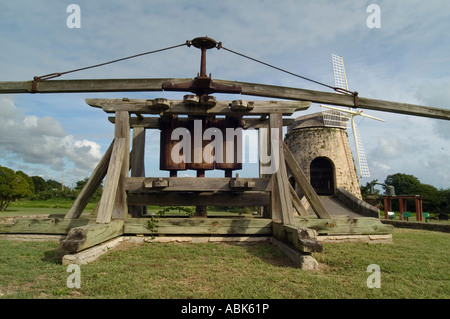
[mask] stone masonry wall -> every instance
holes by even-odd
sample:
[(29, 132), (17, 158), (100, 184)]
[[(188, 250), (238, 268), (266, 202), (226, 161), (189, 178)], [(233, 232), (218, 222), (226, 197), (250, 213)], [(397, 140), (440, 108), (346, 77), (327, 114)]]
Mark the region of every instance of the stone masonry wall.
[(322, 127), (310, 127), (306, 128), (298, 128), (290, 131), (286, 134), (285, 141), (308, 179), (310, 178), (310, 165), (313, 160), (318, 157), (326, 157), (331, 160), (335, 168), (335, 188), (342, 187), (355, 196), (360, 199), (362, 198), (361, 194), (354, 161), (351, 152), (348, 142), (348, 138), (346, 130), (338, 128)]

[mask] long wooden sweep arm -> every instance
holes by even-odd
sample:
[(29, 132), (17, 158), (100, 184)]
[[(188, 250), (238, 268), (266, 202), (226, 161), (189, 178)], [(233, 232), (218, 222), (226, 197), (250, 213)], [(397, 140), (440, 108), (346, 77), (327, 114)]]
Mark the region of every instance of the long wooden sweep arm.
[[(0, 82), (0, 94), (23, 93), (70, 93), (93, 92), (122, 92), (145, 91), (164, 91), (163, 87), (165, 83), (178, 84), (185, 83), (193, 80), (191, 79), (175, 78), (161, 78), (157, 79), (108, 79), (64, 80), (27, 81), (15, 82)], [(355, 102), (354, 97), (350, 95), (288, 87), (232, 81), (214, 79), (214, 83), (224, 85), (233, 85), (240, 86), (242, 95), (258, 96), (272, 98), (301, 101), (307, 101), (347, 107), (355, 107)], [(450, 109), (437, 108), (433, 107), (374, 99), (358, 97), (358, 108), (432, 118), (446, 120), (450, 120)]]

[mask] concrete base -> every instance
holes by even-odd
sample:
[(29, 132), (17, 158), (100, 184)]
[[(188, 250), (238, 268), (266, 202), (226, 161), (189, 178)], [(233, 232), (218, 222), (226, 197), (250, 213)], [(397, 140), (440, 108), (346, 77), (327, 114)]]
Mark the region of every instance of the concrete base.
[(46, 242), (59, 242), (67, 236), (63, 235), (54, 235), (34, 234), (0, 234), (0, 239), (12, 240), (17, 241), (21, 241)]
[(392, 234), (387, 234), (385, 235), (338, 235), (334, 236), (326, 235), (317, 236), (316, 238), (319, 242), (326, 243), (358, 243), (381, 244), (393, 244)]
[(270, 243), (285, 254), (287, 257), (293, 261), (296, 267), (305, 270), (318, 270), (318, 262), (312, 257), (310, 253), (305, 253), (291, 247), (279, 240), (274, 237), (270, 237)]
[(100, 256), (109, 251), (119, 244), (124, 240), (121, 236), (117, 238), (113, 239), (101, 244), (85, 250), (75, 254), (64, 255), (62, 259), (63, 265), (75, 264), (82, 265), (94, 261), (100, 257)]

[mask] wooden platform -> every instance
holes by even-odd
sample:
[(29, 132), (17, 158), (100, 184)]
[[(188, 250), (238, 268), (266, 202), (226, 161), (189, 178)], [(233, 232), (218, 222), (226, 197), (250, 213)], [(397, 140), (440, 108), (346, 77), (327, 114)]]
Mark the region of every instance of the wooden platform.
[[(123, 221), (123, 234), (132, 235), (137, 235), (141, 234), (148, 235), (152, 234), (157, 235), (255, 235), (272, 235), (273, 219), (254, 217), (219, 217), (197, 218), (173, 217), (153, 218), (156, 222), (155, 229), (150, 229), (148, 224), (151, 218), (128, 218)], [(393, 226), (381, 223), (379, 219), (366, 217), (356, 218), (345, 216), (336, 216), (330, 219), (321, 219), (314, 216), (295, 217), (295, 226), (309, 228), (315, 230), (318, 235), (361, 234), (389, 234), (393, 232)], [(65, 235), (73, 228), (97, 224), (95, 218), (89, 218), (65, 219), (63, 215), (55, 215), (43, 218), (36, 217), (28, 218), (17, 217), (13, 218), (0, 218), (0, 234), (32, 234)]]
[[(272, 220), (263, 218), (213, 218), (177, 218), (165, 217), (163, 218), (128, 218), (124, 220), (122, 234), (131, 235), (221, 235), (272, 235)], [(76, 228), (94, 225), (99, 225), (94, 218), (88, 218), (66, 219), (62, 216), (39, 218), (11, 218), (0, 220), (0, 233), (7, 234), (40, 234), (55, 235), (68, 234), (71, 229)], [(155, 227), (149, 227), (149, 221), (155, 221)]]

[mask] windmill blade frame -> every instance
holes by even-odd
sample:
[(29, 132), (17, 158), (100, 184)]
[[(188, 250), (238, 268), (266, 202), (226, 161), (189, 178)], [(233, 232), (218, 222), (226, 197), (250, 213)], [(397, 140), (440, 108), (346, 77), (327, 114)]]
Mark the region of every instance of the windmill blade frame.
[(354, 122), (354, 116), (352, 116), (351, 123), (354, 137), (358, 163), (360, 176), (362, 178), (366, 177), (370, 177), (370, 173), (365, 153), (360, 135), (359, 130), (357, 126)]
[[(350, 107), (348, 110), (322, 105), (320, 106), (329, 109), (322, 112), (324, 119), (324, 124), (332, 126), (333, 122), (329, 118), (337, 117), (336, 112), (340, 112), (342, 114), (347, 114), (349, 125), (352, 129), (354, 140), (356, 153), (356, 157), (358, 164), (360, 178), (366, 177), (370, 177), (370, 172), (368, 166), (367, 161), (358, 127), (355, 123), (354, 118), (356, 116), (361, 116), (384, 122), (384, 120), (373, 116), (362, 113), (362, 110), (355, 110)], [(335, 87), (348, 91), (348, 84), (344, 64), (343, 57), (333, 54), (332, 55), (332, 63)]]

